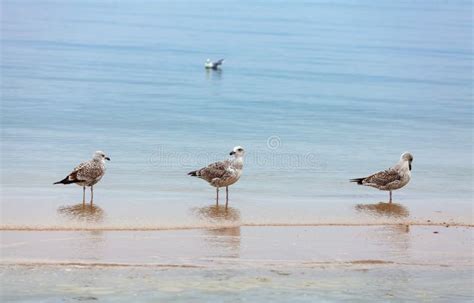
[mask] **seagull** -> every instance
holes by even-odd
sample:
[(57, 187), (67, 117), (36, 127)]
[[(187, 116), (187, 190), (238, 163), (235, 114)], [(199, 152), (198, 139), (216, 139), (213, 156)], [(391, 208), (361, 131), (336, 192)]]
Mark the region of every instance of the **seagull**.
[(210, 69), (217, 70), (219, 67), (224, 61), (224, 59), (221, 59), (217, 61), (213, 62), (209, 59), (207, 59), (205, 63), (205, 67), (206, 69)]
[(219, 202), (219, 187), (226, 187), (226, 209), (228, 205), (228, 187), (238, 181), (242, 173), (243, 167), (243, 159), (245, 152), (241, 146), (237, 146), (233, 148), (232, 152), (230, 152), (231, 158), (226, 160), (213, 163), (205, 167), (188, 173), (188, 175), (200, 178), (205, 180), (212, 186), (216, 187), (216, 206)]
[(69, 184), (74, 183), (78, 185), (83, 187), (83, 206), (85, 206), (85, 190), (86, 186), (89, 186), (91, 190), (91, 198), (90, 203), (93, 204), (93, 186), (100, 181), (105, 173), (105, 160), (110, 161), (110, 158), (106, 156), (104, 152), (100, 151), (96, 151), (93, 156), (91, 160), (84, 162), (80, 164), (67, 176), (63, 180), (53, 183), (56, 184)]
[(399, 189), (403, 187), (408, 184), (411, 178), (411, 173), (413, 157), (409, 152), (406, 152), (401, 155), (399, 162), (395, 165), (387, 170), (381, 171), (367, 177), (351, 179), (350, 182), (355, 182), (360, 185), (370, 186), (382, 190), (389, 191), (389, 203), (392, 203), (392, 191)]

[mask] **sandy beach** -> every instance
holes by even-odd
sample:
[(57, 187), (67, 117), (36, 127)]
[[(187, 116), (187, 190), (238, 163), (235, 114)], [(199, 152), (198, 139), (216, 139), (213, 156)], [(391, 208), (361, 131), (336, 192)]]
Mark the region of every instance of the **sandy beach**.
[(472, 256), (472, 227), (410, 226), (404, 224), (389, 226), (300, 226), (242, 227), (194, 230), (132, 231), (2, 231), (2, 298), (4, 302), (95, 302), (119, 302), (165, 300), (173, 299), (177, 302), (230, 302), (256, 300), (280, 302), (349, 301), (371, 302), (390, 301), (417, 302), (468, 302), (474, 298), (471, 288), (473, 263)]

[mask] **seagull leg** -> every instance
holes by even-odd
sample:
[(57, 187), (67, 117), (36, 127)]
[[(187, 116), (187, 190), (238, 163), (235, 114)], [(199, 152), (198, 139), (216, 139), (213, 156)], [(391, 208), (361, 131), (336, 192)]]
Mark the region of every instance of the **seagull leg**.
[(93, 186), (91, 186), (91, 198), (90, 203), (92, 207), (93, 204)]
[(225, 208), (227, 209), (228, 205), (228, 186), (226, 186), (226, 204)]
[(392, 203), (392, 191), (389, 191), (389, 203)]
[(219, 187), (216, 187), (216, 206), (220, 205), (219, 204)]
[(83, 186), (83, 207), (85, 207), (85, 186)]

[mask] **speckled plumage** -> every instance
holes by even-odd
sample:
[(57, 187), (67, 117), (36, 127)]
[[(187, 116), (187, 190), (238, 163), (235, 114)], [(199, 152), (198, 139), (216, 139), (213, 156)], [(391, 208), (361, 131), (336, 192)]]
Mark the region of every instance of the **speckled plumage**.
[(379, 189), (379, 190), (390, 191), (390, 203), (392, 200), (392, 196), (391, 192), (401, 188), (408, 184), (411, 178), (411, 164), (413, 160), (413, 156), (409, 153), (403, 153), (398, 163), (392, 167), (386, 170), (378, 172), (367, 177), (351, 179), (350, 181), (362, 185), (373, 187)]
[(235, 159), (230, 159), (224, 161), (216, 162), (209, 165), (196, 171), (195, 172), (197, 177), (206, 180), (210, 184), (215, 187), (224, 187), (229, 186), (233, 184), (238, 181), (242, 173), (243, 165), (242, 161)]
[(245, 153), (244, 149), (237, 145), (229, 155), (234, 156), (230, 159), (213, 163), (205, 167), (188, 173), (188, 175), (197, 177), (202, 179), (208, 182), (212, 186), (216, 187), (216, 204), (218, 204), (219, 198), (219, 187), (226, 187), (226, 208), (228, 203), (228, 187), (233, 184), (237, 182), (240, 178), (242, 174), (243, 166), (243, 157)]
[(105, 160), (110, 160), (110, 158), (106, 157), (104, 153), (100, 151), (94, 153), (93, 159), (82, 163), (75, 167), (73, 171), (62, 180), (54, 183), (55, 184), (69, 184), (74, 183), (78, 185), (83, 187), (83, 203), (85, 203), (85, 187), (91, 187), (91, 204), (93, 201), (93, 186), (101, 180), (105, 173)]
[(395, 190), (400, 188), (404, 186), (409, 182), (410, 178), (410, 174), (408, 174), (399, 170), (393, 169), (395, 168), (392, 168), (376, 173), (367, 177), (362, 180), (362, 185), (370, 186), (377, 188), (381, 190)]
[(68, 180), (81, 186), (90, 186), (94, 185), (99, 182), (104, 175), (106, 170), (105, 165), (102, 161), (94, 159), (87, 161), (80, 164), (68, 175)]

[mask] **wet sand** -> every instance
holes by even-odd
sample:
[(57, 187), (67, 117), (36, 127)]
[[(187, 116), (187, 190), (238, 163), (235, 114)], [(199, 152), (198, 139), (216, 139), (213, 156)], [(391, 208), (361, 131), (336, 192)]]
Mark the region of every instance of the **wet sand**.
[(165, 300), (174, 300), (178, 302), (213, 302), (249, 300), (312, 302), (316, 300), (385, 301), (468, 301), (474, 299), (471, 287), (473, 282), (472, 227), (421, 226), (395, 225), (363, 226), (264, 226), (205, 229), (147, 231), (2, 231), (2, 301), (25, 302), (42, 300), (46, 302), (107, 301), (119, 302)]

